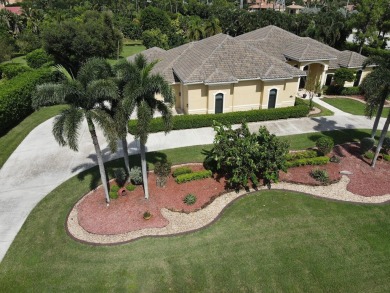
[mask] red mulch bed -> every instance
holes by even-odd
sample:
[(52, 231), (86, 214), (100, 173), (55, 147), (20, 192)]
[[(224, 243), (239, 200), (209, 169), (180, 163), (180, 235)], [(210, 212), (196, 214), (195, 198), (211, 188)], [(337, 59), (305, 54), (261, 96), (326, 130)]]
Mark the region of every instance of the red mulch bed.
[[(101, 186), (88, 194), (78, 207), (78, 219), (81, 226), (90, 233), (99, 234), (119, 234), (146, 228), (154, 228), (167, 226), (168, 222), (161, 214), (160, 209), (164, 207), (175, 211), (192, 212), (197, 210), (208, 204), (217, 196), (225, 192), (225, 179), (218, 181), (212, 178), (189, 182), (181, 184), (177, 184), (172, 177), (169, 178), (165, 187), (156, 187), (156, 176), (152, 173), (148, 173), (150, 200), (144, 200), (143, 188), (139, 186), (133, 191), (112, 201), (107, 208), (103, 190)], [(334, 148), (333, 154), (341, 157), (340, 163), (332, 163), (322, 166), (307, 166), (290, 168), (287, 173), (280, 172), (280, 180), (301, 184), (316, 185), (321, 185), (308, 174), (314, 168), (327, 169), (331, 182), (337, 181), (341, 178), (340, 171), (349, 171), (354, 174), (347, 176), (351, 179), (347, 189), (351, 192), (365, 196), (376, 196), (390, 193), (390, 162), (378, 161), (375, 169), (370, 168), (369, 161), (361, 158), (357, 144), (346, 144)], [(197, 196), (196, 204), (189, 206), (183, 203), (183, 199), (189, 192)], [(143, 220), (143, 214), (146, 210), (152, 214), (151, 220)], [(203, 169), (202, 165), (190, 165), (194, 171)]]
[[(168, 222), (161, 214), (160, 209), (164, 207), (176, 211), (190, 212), (195, 211), (208, 204), (214, 197), (219, 195), (225, 191), (225, 182), (223, 178), (219, 182), (211, 178), (179, 184), (176, 183), (172, 177), (169, 178), (165, 187), (157, 187), (155, 174), (151, 172), (148, 175), (150, 197), (145, 200), (142, 186), (137, 186), (135, 190), (115, 200), (112, 200), (108, 208), (105, 202), (105, 198), (102, 186), (88, 194), (78, 207), (78, 217), (80, 225), (88, 232), (96, 234), (120, 234), (145, 228), (160, 227), (166, 226)], [(187, 205), (183, 202), (183, 198), (190, 193), (194, 194), (197, 198), (196, 204), (191, 205)], [(146, 210), (152, 214), (152, 218), (148, 220), (143, 220), (143, 215)], [(203, 170), (203, 165), (190, 165), (193, 171)]]
[(310, 171), (317, 168), (327, 170), (331, 182), (336, 182), (341, 178), (340, 171), (349, 171), (354, 174), (348, 175), (350, 182), (347, 187), (347, 190), (355, 194), (366, 196), (378, 196), (390, 193), (390, 180), (388, 179), (390, 174), (390, 163), (385, 161), (378, 160), (374, 170), (370, 165), (370, 160), (361, 157), (358, 144), (353, 144), (337, 145), (330, 156), (335, 155), (341, 158), (340, 163), (329, 163), (323, 166), (305, 166), (293, 168), (290, 168), (287, 173), (280, 172), (280, 180), (294, 183), (312, 185), (322, 185), (310, 176)]

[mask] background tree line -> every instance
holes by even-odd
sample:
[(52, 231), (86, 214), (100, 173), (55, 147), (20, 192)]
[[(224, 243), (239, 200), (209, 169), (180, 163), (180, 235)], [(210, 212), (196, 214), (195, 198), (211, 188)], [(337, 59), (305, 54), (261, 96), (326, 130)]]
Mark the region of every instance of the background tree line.
[[(58, 43), (61, 39), (60, 33), (65, 34), (64, 41), (72, 35), (79, 36), (79, 45), (90, 49), (89, 43), (100, 51), (106, 51), (98, 56), (114, 55), (118, 50), (118, 41), (121, 32), (125, 38), (143, 40), (146, 47), (158, 46), (167, 49), (175, 47), (190, 41), (199, 40), (221, 32), (235, 36), (269, 25), (276, 25), (297, 35), (310, 37), (339, 49), (349, 49), (371, 55), (378, 51), (365, 50), (365, 46), (377, 50), (385, 48), (386, 35), (390, 30), (390, 0), (381, 0), (375, 1), (365, 0), (349, 1), (350, 5), (355, 3), (357, 11), (350, 12), (345, 9), (346, 1), (339, 0), (307, 1), (294, 1), (298, 4), (307, 5), (301, 14), (293, 15), (271, 10), (263, 10), (256, 12), (250, 12), (246, 9), (239, 9), (236, 2), (228, 0), (206, 0), (202, 1), (192, 0), (181, 1), (175, 0), (141, 0), (125, 1), (93, 0), (89, 1), (41, 0), (35, 1), (27, 0), (22, 3), (23, 9), (22, 15), (16, 15), (4, 10), (0, 12), (0, 61), (7, 60), (16, 52), (25, 54), (35, 49), (43, 47), (55, 55), (54, 48), (49, 48), (57, 32)], [(94, 34), (103, 34), (108, 43), (104, 46), (96, 45), (97, 39)], [(356, 29), (355, 44), (346, 44), (346, 38)], [(83, 52), (76, 52), (72, 58), (76, 58)], [(91, 38), (82, 41), (87, 35)], [(286, 1), (287, 6), (292, 1)], [(68, 31), (63, 30), (67, 26)], [(59, 47), (65, 47), (64, 43)], [(101, 18), (96, 15), (102, 14)]]

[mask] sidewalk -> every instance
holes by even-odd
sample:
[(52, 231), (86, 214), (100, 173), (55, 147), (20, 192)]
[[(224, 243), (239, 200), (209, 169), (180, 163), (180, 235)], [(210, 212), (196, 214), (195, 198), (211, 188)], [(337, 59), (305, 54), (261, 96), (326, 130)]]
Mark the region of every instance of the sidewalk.
[[(0, 170), (0, 184), (2, 188), (0, 192), (0, 262), (29, 214), (38, 202), (59, 185), (76, 174), (97, 164), (94, 153), (94, 149), (86, 124), (80, 129), (79, 152), (74, 152), (66, 147), (60, 147), (55, 140), (51, 132), (53, 119), (49, 119), (34, 129), (19, 146)], [(270, 132), (279, 135), (288, 135), (349, 128), (371, 128), (374, 122), (362, 116), (356, 116), (337, 110), (334, 116), (311, 118), (301, 118), (284, 120), (250, 123), (249, 127), (251, 131), (256, 131), (261, 126), (266, 126)], [(162, 133), (150, 134), (147, 145), (147, 151), (153, 151), (194, 145), (211, 144), (215, 134), (212, 128), (205, 128), (173, 131), (166, 135)], [(97, 132), (105, 162), (120, 157), (121, 153), (111, 155), (101, 133)], [(138, 153), (138, 144), (129, 134), (128, 138), (129, 146), (129, 154)], [(315, 102), (328, 108), (332, 107), (316, 98)], [(382, 118), (380, 125), (380, 130), (384, 123)]]

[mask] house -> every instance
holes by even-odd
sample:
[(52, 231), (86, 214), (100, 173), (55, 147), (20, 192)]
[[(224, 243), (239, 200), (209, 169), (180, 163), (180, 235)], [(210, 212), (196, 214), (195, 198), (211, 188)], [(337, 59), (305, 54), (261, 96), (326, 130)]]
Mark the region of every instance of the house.
[[(300, 37), (274, 26), (268, 26), (233, 38), (224, 34), (219, 34), (196, 42), (192, 42), (166, 51), (160, 48), (151, 48), (143, 52), (148, 61), (159, 60), (153, 70), (163, 75), (172, 86), (176, 97), (176, 111), (188, 114), (204, 114), (286, 107), (294, 105), (295, 99), (299, 89), (305, 86), (306, 76), (310, 77), (318, 81), (321, 86), (328, 83), (337, 68), (344, 67), (360, 70), (358, 83), (372, 68), (367, 68), (363, 71), (361, 67), (365, 57), (356, 53), (348, 51), (339, 51), (312, 39)], [(132, 60), (135, 56), (130, 56), (127, 60)]]
[(247, 2), (249, 6), (248, 5), (248, 10), (252, 12), (252, 11), (256, 11), (263, 10), (271, 9), (279, 11), (284, 11), (285, 9), (284, 5), (277, 3), (275, 2), (277, 1), (261, 0), (248, 0)]
[[(4, 9), (7, 10), (12, 13), (20, 15), (22, 14), (22, 10), (20, 6), (8, 6), (4, 5), (4, 3), (1, 3), (0, 5), (0, 9)], [(21, 0), (9, 0), (5, 2), (7, 5), (11, 4), (15, 4), (16, 3), (21, 2)]]
[(293, 0), (292, 5), (287, 6), (286, 9), (287, 13), (292, 14), (298, 14), (302, 11), (301, 10), (305, 8), (306, 7), (304, 7), (300, 5), (296, 5), (294, 1)]

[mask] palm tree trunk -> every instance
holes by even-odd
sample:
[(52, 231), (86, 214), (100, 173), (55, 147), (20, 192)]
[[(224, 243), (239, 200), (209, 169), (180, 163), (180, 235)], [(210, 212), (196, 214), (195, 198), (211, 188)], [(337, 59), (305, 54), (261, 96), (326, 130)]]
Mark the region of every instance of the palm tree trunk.
[(390, 122), (390, 110), (386, 120), (385, 124), (381, 133), (381, 134), (376, 150), (375, 155), (373, 159), (371, 164), (372, 168), (375, 168), (375, 166), (380, 150), (381, 150), (384, 139), (388, 131), (389, 126)]
[[(123, 156), (125, 164), (125, 166), (127, 174), (128, 175), (130, 174), (130, 166), (129, 162), (128, 147), (127, 140), (125, 136), (121, 141), (122, 141)], [(128, 176), (128, 181), (129, 183), (130, 181), (130, 176)]]
[(92, 120), (88, 119), (87, 120), (87, 121), (92, 140), (94, 145), (98, 163), (101, 179), (105, 194), (107, 204), (109, 204), (110, 200), (108, 189), (108, 184), (104, 165), (101, 151), (96, 133), (94, 124), (93, 124)]
[(146, 159), (145, 146), (144, 144), (140, 142), (140, 148), (141, 162), (141, 166), (143, 179), (144, 191), (145, 195), (145, 199), (148, 199), (149, 197), (148, 185), (147, 172)]
[(371, 135), (371, 138), (374, 138), (376, 133), (379, 122), (382, 114), (385, 101), (386, 98), (384, 98), (382, 99), (377, 112), (373, 127)]

